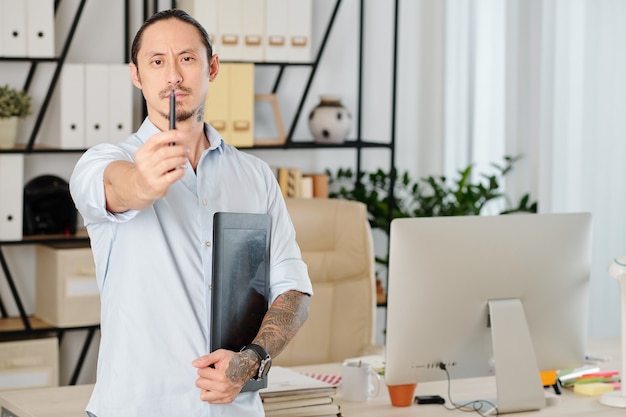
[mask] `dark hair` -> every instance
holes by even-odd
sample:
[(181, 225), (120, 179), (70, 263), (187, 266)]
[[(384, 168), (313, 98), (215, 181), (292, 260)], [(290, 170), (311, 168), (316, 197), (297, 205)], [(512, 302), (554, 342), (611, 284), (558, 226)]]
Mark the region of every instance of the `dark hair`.
[(209, 63), (212, 56), (212, 47), (209, 35), (206, 30), (197, 20), (181, 9), (169, 9), (167, 10), (159, 11), (145, 21), (137, 32), (133, 41), (131, 49), (131, 60), (133, 64), (137, 65), (137, 55), (141, 45), (142, 36), (145, 29), (154, 23), (162, 20), (175, 19), (191, 24), (197, 29), (207, 50), (207, 56)]

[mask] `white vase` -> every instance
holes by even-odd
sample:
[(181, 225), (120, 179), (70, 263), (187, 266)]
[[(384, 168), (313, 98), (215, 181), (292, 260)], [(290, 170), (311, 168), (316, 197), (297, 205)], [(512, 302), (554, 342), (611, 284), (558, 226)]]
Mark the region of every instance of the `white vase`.
[(349, 132), (351, 123), (351, 114), (343, 105), (339, 96), (323, 95), (320, 98), (320, 103), (310, 112), (308, 121), (310, 130), (316, 143), (323, 144), (339, 144), (344, 142)]
[(15, 116), (7, 118), (0, 118), (0, 149), (9, 149), (14, 148), (16, 143), (18, 130), (18, 117)]

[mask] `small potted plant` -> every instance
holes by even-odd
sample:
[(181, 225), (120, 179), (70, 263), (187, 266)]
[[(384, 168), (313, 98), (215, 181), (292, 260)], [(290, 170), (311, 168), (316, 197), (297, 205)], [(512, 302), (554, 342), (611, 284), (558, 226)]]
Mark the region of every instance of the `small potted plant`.
[(20, 118), (24, 118), (31, 114), (31, 98), (26, 92), (14, 89), (8, 85), (0, 86), (0, 148), (6, 149), (14, 147), (16, 141), (17, 135), (18, 122)]

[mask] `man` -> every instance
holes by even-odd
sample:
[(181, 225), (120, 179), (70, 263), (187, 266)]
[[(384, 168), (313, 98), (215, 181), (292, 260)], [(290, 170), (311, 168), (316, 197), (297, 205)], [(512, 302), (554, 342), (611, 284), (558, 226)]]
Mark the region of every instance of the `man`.
[[(146, 101), (148, 116), (136, 133), (118, 145), (100, 144), (88, 150), (77, 163), (70, 181), (72, 196), (85, 221), (91, 241), (101, 299), (101, 338), (96, 384), (87, 408), (88, 415), (99, 417), (128, 417), (263, 416), (263, 408), (257, 392), (239, 392), (246, 381), (258, 375), (263, 351), (273, 357), (279, 354), (306, 320), (312, 288), (283, 199), (274, 176), (265, 163), (226, 144), (215, 130), (204, 123), (204, 104), (210, 84), (219, 74), (219, 57), (213, 54), (207, 33), (198, 22), (181, 10), (167, 10), (153, 15), (137, 32), (132, 48), (131, 81), (141, 90)], [(270, 213), (272, 220), (270, 283), (271, 303), (254, 343), (256, 347), (237, 352), (219, 350), (209, 353), (213, 214), (219, 211)], [(176, 97), (176, 130), (168, 130), (170, 94)]]

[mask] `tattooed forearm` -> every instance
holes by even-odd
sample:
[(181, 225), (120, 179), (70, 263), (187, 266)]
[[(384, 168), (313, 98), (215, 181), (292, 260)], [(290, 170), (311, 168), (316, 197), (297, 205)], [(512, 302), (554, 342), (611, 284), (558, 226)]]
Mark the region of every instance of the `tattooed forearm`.
[[(253, 342), (263, 347), (273, 358), (281, 352), (307, 319), (309, 309), (310, 295), (295, 291), (289, 291), (280, 295), (270, 307), (263, 320), (260, 330)], [(252, 350), (246, 350), (234, 355), (230, 361), (225, 375), (231, 382), (243, 384), (253, 376), (258, 368), (259, 362), (258, 356)]]
[(264, 318), (259, 332), (253, 343), (258, 344), (264, 347), (272, 357), (276, 356), (284, 349), (287, 344), (295, 335), (307, 319), (309, 310), (310, 296), (306, 294), (296, 291), (288, 291), (278, 297), (270, 307)]
[(226, 375), (229, 380), (233, 382), (242, 381), (243, 384), (252, 377), (258, 364), (258, 357), (254, 352), (247, 350), (240, 354), (233, 356), (226, 371)]

